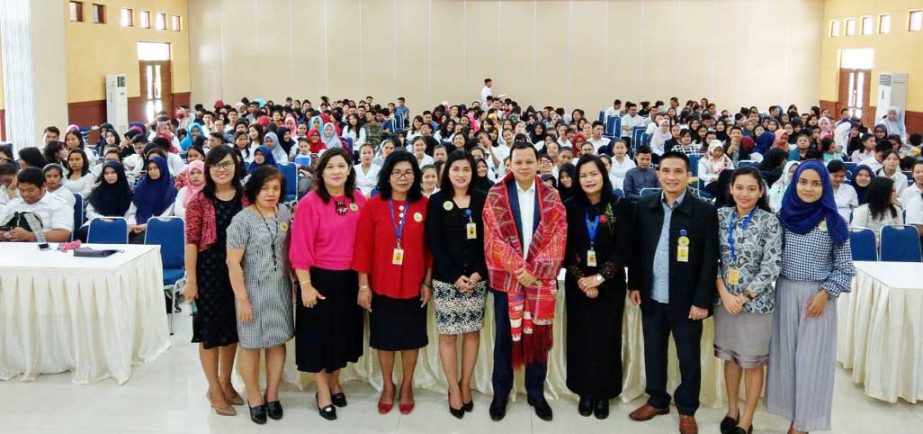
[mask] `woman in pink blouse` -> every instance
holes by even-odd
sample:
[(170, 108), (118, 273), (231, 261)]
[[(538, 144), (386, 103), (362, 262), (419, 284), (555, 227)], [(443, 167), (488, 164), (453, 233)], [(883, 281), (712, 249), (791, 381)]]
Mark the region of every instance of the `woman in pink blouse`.
[(329, 420), (337, 419), (335, 407), (344, 407), (348, 403), (339, 382), (339, 371), (349, 362), (355, 363), (363, 353), (364, 314), (361, 307), (356, 304), (358, 292), (358, 275), (351, 268), (359, 215), (365, 199), (355, 185), (355, 172), (350, 163), (350, 155), (341, 148), (330, 148), (322, 154), (317, 167), (319, 173), (313, 190), (298, 203), (294, 221), (290, 251), (290, 260), (296, 271), (300, 287), (301, 301), (296, 310), (296, 363), (300, 371), (314, 373), (318, 385), (316, 398), (319, 415)]

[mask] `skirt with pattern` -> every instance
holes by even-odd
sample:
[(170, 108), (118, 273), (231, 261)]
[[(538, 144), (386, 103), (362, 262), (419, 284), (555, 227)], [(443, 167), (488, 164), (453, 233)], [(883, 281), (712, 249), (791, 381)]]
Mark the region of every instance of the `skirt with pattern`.
[(433, 280), (433, 300), (435, 309), (437, 329), (439, 334), (446, 335), (455, 335), (478, 331), (483, 327), (485, 303), (487, 293), (486, 282), (481, 281), (471, 291), (463, 292), (452, 284)]

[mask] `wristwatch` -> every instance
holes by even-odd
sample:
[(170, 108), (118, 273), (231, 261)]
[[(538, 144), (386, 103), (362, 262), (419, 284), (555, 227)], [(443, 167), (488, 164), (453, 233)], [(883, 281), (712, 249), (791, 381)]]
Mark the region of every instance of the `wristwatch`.
[(606, 280), (600, 275), (602, 274), (596, 274), (595, 277), (596, 281), (600, 284), (601, 284)]

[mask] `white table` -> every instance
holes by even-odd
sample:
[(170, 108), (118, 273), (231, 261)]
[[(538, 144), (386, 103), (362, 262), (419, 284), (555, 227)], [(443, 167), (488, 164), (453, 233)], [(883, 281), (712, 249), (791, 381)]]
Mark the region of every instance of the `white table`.
[(853, 280), (851, 293), (842, 295), (838, 301), (838, 346), (837, 360), (845, 369), (852, 369), (852, 380), (858, 384), (864, 384), (865, 394), (871, 397), (894, 403), (899, 397), (913, 404), (923, 397), (923, 263), (879, 262), (855, 262), (857, 274)]
[(135, 245), (87, 245), (96, 249), (109, 248), (124, 250), (106, 258), (84, 258), (56, 250), (40, 251), (35, 243), (1, 243), (0, 248), (0, 379), (7, 380), (19, 377), (25, 381), (34, 380), (38, 375), (72, 371), (74, 383), (83, 384), (112, 377), (121, 385), (129, 380), (133, 364), (152, 360), (170, 347), (170, 341), (162, 281), (162, 269), (159, 246)]

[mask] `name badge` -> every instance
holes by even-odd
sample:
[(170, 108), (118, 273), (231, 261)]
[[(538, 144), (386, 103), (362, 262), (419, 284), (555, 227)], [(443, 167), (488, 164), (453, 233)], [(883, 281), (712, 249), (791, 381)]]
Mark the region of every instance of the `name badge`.
[(728, 271), (728, 283), (732, 285), (738, 285), (740, 281), (740, 270), (736, 268), (729, 268)]
[(401, 265), (403, 264), (404, 256), (404, 251), (401, 247), (397, 247), (393, 250), (392, 257), (392, 264), (395, 265)]
[(475, 240), (477, 237), (477, 233), (476, 224), (472, 222), (470, 222), (466, 225), (466, 229), (467, 239), (470, 240)]
[(586, 258), (587, 266), (590, 267), (597, 267), (597, 259), (595, 251), (595, 249), (589, 249), (587, 252)]
[(677, 261), (687, 263), (689, 260), (689, 248), (690, 240), (686, 235), (679, 237), (678, 241), (677, 254)]

